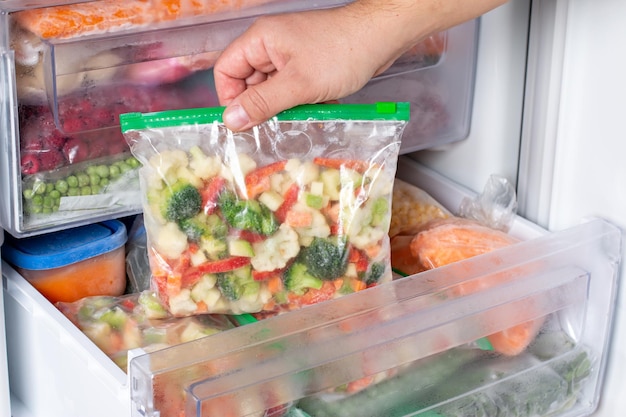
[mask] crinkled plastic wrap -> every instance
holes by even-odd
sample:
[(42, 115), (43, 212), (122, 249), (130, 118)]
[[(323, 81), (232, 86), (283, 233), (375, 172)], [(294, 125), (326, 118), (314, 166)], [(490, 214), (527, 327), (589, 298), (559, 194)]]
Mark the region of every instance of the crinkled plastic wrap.
[(226, 316), (210, 315), (178, 318), (172, 317), (162, 305), (154, 293), (150, 291), (142, 292), (117, 297), (105, 296), (87, 297), (72, 303), (56, 303), (59, 310), (66, 316), (119, 366), (126, 372), (129, 350), (140, 348), (150, 352), (210, 335), (235, 327)]
[(121, 116), (122, 128), (133, 153), (142, 163), (140, 178), (153, 288), (170, 312), (176, 316), (206, 313), (272, 313), (286, 311), (352, 293), (391, 279), (389, 236), (392, 191), (401, 136), (409, 115), (408, 103), (333, 104), (301, 106), (283, 113), (254, 129), (236, 134), (226, 129), (221, 121), (222, 108), (202, 109), (145, 114), (126, 114)]
[(441, 204), (423, 190), (411, 184), (396, 178), (394, 183), (394, 187), (392, 199), (392, 214), (389, 235), (392, 238), (397, 235), (412, 235), (430, 221), (435, 219), (451, 217), (451, 213)]
[[(392, 262), (394, 269), (399, 270), (405, 274), (412, 274), (440, 267), (517, 243), (518, 239), (502, 231), (482, 225), (474, 220), (457, 217), (451, 217), (431, 221), (412, 237), (398, 236), (392, 242)], [(543, 317), (517, 325), (487, 337), (494, 350), (499, 353), (512, 356), (519, 354), (530, 344), (539, 331), (544, 321)], [(459, 295), (471, 294), (488, 288), (498, 283), (491, 280), (472, 280), (455, 286), (450, 290)], [(495, 279), (506, 280), (511, 278), (505, 275), (495, 277)]]
[(482, 224), (489, 227), (506, 232), (509, 230), (517, 212), (517, 200), (514, 186), (505, 178), (497, 175), (491, 175), (482, 193), (473, 198), (465, 198), (461, 203), (459, 209), (459, 216), (470, 219), (473, 219)]

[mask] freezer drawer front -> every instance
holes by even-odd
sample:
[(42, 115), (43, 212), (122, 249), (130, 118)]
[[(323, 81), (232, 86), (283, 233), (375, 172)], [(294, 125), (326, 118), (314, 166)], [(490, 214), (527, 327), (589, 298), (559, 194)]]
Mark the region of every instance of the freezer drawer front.
[[(315, 2), (255, 0), (252, 8), (170, 20), (151, 24), (119, 24), (106, 30), (70, 28), (77, 32), (48, 33), (37, 23), (46, 19), (26, 10), (0, 13), (0, 25), (11, 29), (0, 36), (0, 130), (6, 151), (0, 157), (0, 189), (7, 199), (0, 199), (0, 224), (12, 234), (21, 237), (137, 213), (141, 210), (138, 192), (137, 163), (131, 156), (119, 126), (119, 113), (148, 112), (181, 108), (218, 106), (213, 79), (212, 68), (219, 53), (261, 14), (337, 6), (348, 1), (328, 0)], [(403, 153), (464, 139), (468, 135), (477, 46), (478, 21), (471, 21), (425, 39), (359, 92), (341, 101), (350, 102), (409, 101), (412, 105), (412, 121), (407, 128), (402, 145)], [(63, 29), (63, 10), (50, 12), (47, 16)], [(98, 1), (74, 5), (89, 17)], [(234, 6), (242, 2), (218, 2)], [(188, 2), (184, 6), (196, 5), (204, 2)], [(128, 5), (146, 5), (141, 0)], [(87, 27), (94, 22), (82, 22)], [(116, 5), (120, 2), (101, 2)]]
[[(10, 396), (8, 375), (5, 331), (4, 304), (4, 298), (0, 296), (0, 414), (8, 416), (10, 415)], [(0, 247), (2, 246), (4, 238), (4, 232), (0, 227)], [(0, 273), (2, 272), (0, 265)]]

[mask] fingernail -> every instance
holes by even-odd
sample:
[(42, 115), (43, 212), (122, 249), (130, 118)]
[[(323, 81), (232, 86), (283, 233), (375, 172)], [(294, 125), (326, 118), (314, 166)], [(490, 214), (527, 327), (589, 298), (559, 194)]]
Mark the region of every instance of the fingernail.
[(226, 109), (223, 115), (223, 121), (230, 129), (234, 130), (238, 130), (244, 127), (250, 122), (250, 118), (243, 107), (239, 105), (235, 105)]

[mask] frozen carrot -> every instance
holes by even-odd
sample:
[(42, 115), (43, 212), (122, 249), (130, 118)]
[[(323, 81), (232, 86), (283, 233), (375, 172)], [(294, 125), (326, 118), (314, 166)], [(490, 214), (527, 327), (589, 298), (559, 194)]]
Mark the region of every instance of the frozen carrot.
[(206, 15), (252, 7), (271, 2), (273, 0), (208, 0), (204, 1), (194, 0), (101, 0), (74, 4), (31, 9), (12, 13), (13, 17), (21, 27), (44, 39), (57, 38), (61, 39), (84, 35), (113, 32), (135, 27), (143, 27), (157, 23), (162, 22), (202, 15)]
[[(410, 243), (410, 256), (406, 252), (406, 244), (400, 253), (402, 261), (409, 262), (411, 258), (416, 260), (416, 269), (422, 268), (426, 270), (435, 268), (466, 259), (504, 247), (519, 242), (515, 238), (503, 232), (487, 227), (466, 219), (450, 217), (446, 219), (433, 221), (425, 229), (414, 236)], [(545, 319), (539, 318), (506, 329), (488, 336), (495, 351), (505, 355), (515, 355), (521, 353), (533, 340)], [(474, 279), (454, 286), (453, 293), (458, 296), (469, 294), (488, 288), (494, 283), (481, 279)], [(395, 259), (392, 251), (392, 265)], [(502, 279), (506, 279), (507, 275), (501, 275)]]

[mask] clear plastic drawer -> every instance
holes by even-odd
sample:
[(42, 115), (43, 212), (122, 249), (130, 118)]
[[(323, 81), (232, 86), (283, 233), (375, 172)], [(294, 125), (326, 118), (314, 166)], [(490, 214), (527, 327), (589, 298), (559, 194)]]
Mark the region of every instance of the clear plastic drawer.
[[(36, 415), (64, 416), (117, 416), (221, 415), (244, 416), (295, 415), (354, 415), (354, 405), (363, 405), (363, 415), (424, 416), (488, 415), (515, 410), (516, 415), (587, 416), (596, 409), (600, 397), (616, 295), (621, 239), (620, 230), (602, 219), (593, 219), (567, 230), (549, 233), (519, 217), (510, 232), (523, 240), (518, 244), (339, 298), (155, 352), (131, 351), (129, 370), (126, 374), (8, 264), (3, 264), (9, 369), (13, 394)], [(462, 188), (402, 156), (398, 176), (421, 187), (452, 209), (467, 194)], [(540, 323), (539, 334), (525, 351), (513, 357), (494, 353), (485, 342), (485, 337), (530, 322)], [(489, 283), (483, 291), (467, 294), (454, 290), (471, 282)]]
[[(243, 6), (238, 2), (190, 2), (168, 18), (158, 15), (162, 3), (135, 0), (129, 2), (103, 1), (39, 8), (34, 5), (17, 7), (13, 2), (0, 3), (0, 22), (8, 31), (0, 33), (0, 129), (3, 146), (7, 151), (2, 154), (0, 190), (7, 198), (0, 201), (0, 223), (11, 234), (22, 237), (138, 213), (140, 209), (138, 198), (137, 162), (130, 154), (119, 127), (119, 113), (145, 112), (194, 107), (212, 107), (218, 104), (211, 70), (219, 53), (257, 17), (263, 14), (337, 6), (348, 1), (332, 0), (317, 2), (274, 0), (256, 0)], [(398, 60), (396, 64), (372, 81), (361, 91), (343, 100), (349, 102), (408, 101), (412, 103), (412, 121), (406, 130), (401, 151), (405, 153), (463, 139), (468, 135), (476, 53), (478, 21), (473, 21), (426, 38)], [(123, 12), (136, 17), (135, 9), (154, 3), (154, 10), (144, 16), (126, 20), (118, 16)], [(193, 7), (208, 7), (212, 4), (216, 9), (201, 15)], [(101, 19), (105, 12), (110, 14), (109, 19)]]

